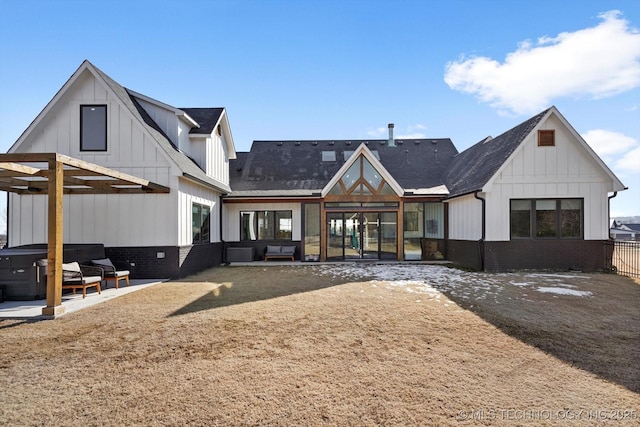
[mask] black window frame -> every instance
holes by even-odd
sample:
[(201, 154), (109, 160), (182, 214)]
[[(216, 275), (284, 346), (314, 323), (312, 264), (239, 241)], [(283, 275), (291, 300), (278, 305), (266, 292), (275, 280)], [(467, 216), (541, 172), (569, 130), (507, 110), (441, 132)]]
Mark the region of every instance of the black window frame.
[[(191, 211), (192, 231), (192, 244), (205, 244), (210, 243), (211, 237), (211, 206), (193, 202)], [(199, 208), (199, 214), (200, 220), (197, 226), (193, 223), (194, 215), (194, 208)], [(205, 216), (205, 211), (207, 212)]]
[[(541, 240), (584, 240), (584, 198), (579, 198), (547, 198), (525, 199), (510, 199), (509, 221), (510, 240), (530, 240), (534, 239)], [(552, 236), (538, 236), (539, 232), (537, 228), (539, 222), (535, 203), (539, 201), (555, 201), (554, 215), (552, 219), (555, 223), (555, 234)], [(562, 201), (579, 201), (580, 205), (580, 231), (579, 236), (572, 235), (570, 236), (563, 236), (565, 229), (563, 226), (563, 220), (566, 214), (563, 216)], [(513, 202), (529, 202), (529, 210), (522, 210), (522, 212), (529, 212), (529, 236), (514, 236), (514, 219)], [(563, 210), (568, 212), (568, 209)]]
[[(260, 241), (283, 240), (293, 241), (293, 210), (242, 210), (240, 213), (240, 232), (239, 241)], [(260, 238), (260, 230), (258, 227), (258, 213), (261, 213), (265, 216), (272, 218), (272, 223), (269, 227), (269, 236), (266, 238)], [(243, 215), (253, 213), (253, 222), (251, 225), (256, 236), (256, 239), (247, 238), (245, 231), (244, 233)], [(279, 219), (282, 218), (289, 219), (291, 223), (291, 229), (288, 231), (289, 237), (282, 237), (282, 233), (279, 227)], [(282, 213), (286, 215), (283, 218)]]
[[(81, 152), (106, 152), (108, 148), (108, 108), (107, 104), (80, 104), (80, 130), (79, 137), (80, 141), (80, 146), (79, 148)], [(104, 109), (104, 148), (102, 149), (89, 148), (85, 148), (85, 140), (84, 129), (86, 125), (85, 122), (85, 108), (96, 108), (98, 107)]]

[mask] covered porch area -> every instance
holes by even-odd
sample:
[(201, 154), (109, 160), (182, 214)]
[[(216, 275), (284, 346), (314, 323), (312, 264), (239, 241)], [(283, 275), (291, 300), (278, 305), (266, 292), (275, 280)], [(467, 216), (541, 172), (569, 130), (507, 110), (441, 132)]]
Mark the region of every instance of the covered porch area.
[(169, 193), (169, 188), (146, 180), (95, 164), (57, 153), (12, 153), (10, 154), (0, 154), (0, 190), (18, 194), (48, 196), (47, 207), (47, 269), (46, 306), (42, 308), (42, 316), (55, 318), (65, 312), (65, 308), (62, 304), (63, 224), (64, 203), (63, 194), (136, 194)]

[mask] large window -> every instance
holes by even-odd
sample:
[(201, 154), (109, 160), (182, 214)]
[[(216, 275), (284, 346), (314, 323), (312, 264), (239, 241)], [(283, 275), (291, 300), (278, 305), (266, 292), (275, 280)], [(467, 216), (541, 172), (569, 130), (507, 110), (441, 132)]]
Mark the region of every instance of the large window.
[(292, 211), (241, 211), (241, 240), (274, 240), (279, 239), (292, 240)]
[(444, 203), (421, 203), (404, 203), (404, 254), (405, 260), (418, 260), (422, 259), (421, 238), (434, 239), (444, 239)]
[(313, 204), (304, 204), (304, 253), (307, 258), (311, 260), (318, 260), (320, 252), (320, 204), (315, 203)]
[(510, 232), (511, 238), (571, 238), (577, 239), (583, 237), (583, 199), (529, 199), (527, 200), (512, 200), (510, 212)]
[(210, 207), (194, 203), (192, 206), (192, 229), (193, 243), (210, 243)]
[(80, 105), (80, 151), (107, 151), (107, 105)]

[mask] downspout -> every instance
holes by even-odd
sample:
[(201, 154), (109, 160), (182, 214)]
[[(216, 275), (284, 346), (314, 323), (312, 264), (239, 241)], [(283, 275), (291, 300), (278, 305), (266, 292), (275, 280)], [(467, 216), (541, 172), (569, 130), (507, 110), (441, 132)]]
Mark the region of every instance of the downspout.
[(615, 247), (615, 242), (612, 238), (610, 234), (610, 201), (617, 196), (617, 191), (614, 191), (612, 196), (608, 196), (607, 213), (608, 218), (607, 223), (607, 234), (608, 238), (606, 243), (605, 241), (605, 270), (616, 274), (617, 268), (613, 264), (613, 254)]
[(219, 212), (219, 221), (218, 225), (219, 225), (220, 240), (222, 244), (222, 264), (226, 264), (226, 247), (225, 242), (223, 238), (223, 221), (222, 217), (223, 213), (223, 195), (220, 195)]
[(607, 225), (608, 229), (607, 230), (607, 234), (609, 237), (609, 239), (611, 239), (609, 227), (610, 227), (610, 218), (611, 220), (610, 211), (610, 201), (617, 196), (617, 191), (614, 191), (613, 194), (614, 195), (608, 196), (607, 215)]
[(481, 201), (482, 205), (482, 227), (481, 238), (478, 242), (478, 248), (480, 259), (481, 271), (485, 271), (484, 252), (484, 243), (486, 236), (486, 200), (478, 196), (480, 190), (474, 191), (474, 198)]
[(9, 248), (9, 214), (10, 210), (9, 206), (10, 196), (9, 198), (10, 193), (6, 191), (6, 200), (7, 198), (6, 205), (6, 219), (5, 217), (6, 223), (6, 239), (5, 248)]

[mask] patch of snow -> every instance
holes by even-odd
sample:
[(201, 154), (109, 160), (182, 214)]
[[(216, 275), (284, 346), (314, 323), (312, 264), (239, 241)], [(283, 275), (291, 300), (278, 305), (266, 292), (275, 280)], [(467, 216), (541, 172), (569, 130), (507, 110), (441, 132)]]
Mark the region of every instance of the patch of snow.
[(564, 295), (578, 296), (581, 297), (587, 296), (591, 296), (594, 294), (589, 291), (581, 291), (570, 289), (554, 287), (540, 287), (535, 290), (544, 293), (550, 293)]
[[(522, 275), (515, 273), (499, 273), (467, 272), (438, 265), (372, 264), (344, 263), (345, 264), (316, 265), (311, 268), (318, 274), (332, 277), (366, 281), (370, 281), (373, 288), (380, 282), (387, 282), (388, 286), (404, 288), (408, 292), (426, 294), (439, 299), (442, 292), (446, 292), (466, 300), (471, 298), (480, 300), (498, 296), (507, 284), (518, 287), (525, 291), (529, 286), (541, 292), (548, 292), (561, 293), (565, 295), (590, 296), (592, 292), (567, 289), (578, 287), (565, 282), (574, 279), (582, 279), (590, 277), (586, 275), (547, 273), (533, 273)], [(534, 279), (530, 281), (522, 281), (523, 277)], [(549, 284), (536, 289), (535, 285)], [(522, 292), (523, 297), (527, 296), (526, 292)]]
[(527, 275), (527, 277), (539, 277), (560, 278), (565, 278), (563, 279), (570, 278), (584, 278), (585, 276), (572, 275), (566, 274), (562, 274), (542, 273), (532, 273)]
[(532, 283), (526, 282), (510, 282), (510, 284), (519, 287), (523, 287), (532, 285)]

